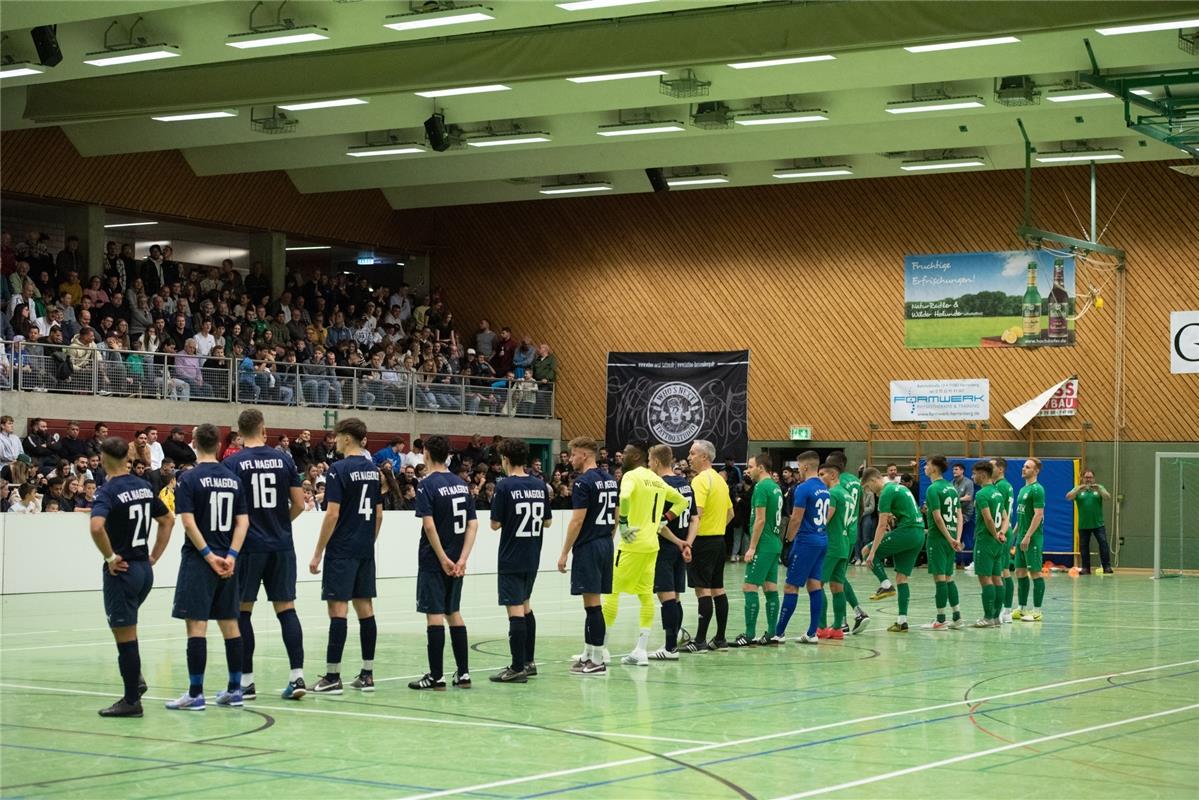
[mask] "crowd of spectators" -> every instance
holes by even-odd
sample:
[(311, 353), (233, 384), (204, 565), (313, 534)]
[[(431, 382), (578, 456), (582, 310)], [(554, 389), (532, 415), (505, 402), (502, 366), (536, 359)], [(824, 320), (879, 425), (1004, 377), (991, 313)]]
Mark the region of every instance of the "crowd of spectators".
[[(318, 270), (289, 272), (277, 297), (260, 261), (244, 277), (227, 258), (219, 267), (189, 266), (174, 260), (171, 246), (151, 245), (147, 259), (135, 259), (132, 246), (107, 242), (103, 275), (86, 276), (86, 260), (74, 235), (54, 257), (46, 234), (31, 233), (15, 247), (7, 233), (0, 236), (3, 279), (0, 283), (0, 388), (20, 387), (44, 391), (90, 391), (93, 371), (101, 394), (161, 397), (178, 400), (237, 400), (245, 402), (395, 409), (413, 404), (420, 410), (543, 416), (549, 413), (558, 362), (549, 345), (483, 320), (469, 333), (457, 326), (443, 288), (418, 298), (405, 283), (396, 288), (371, 285), (367, 278), (343, 273), (333, 276)], [(86, 382), (72, 382), (74, 375), (86, 375)]]

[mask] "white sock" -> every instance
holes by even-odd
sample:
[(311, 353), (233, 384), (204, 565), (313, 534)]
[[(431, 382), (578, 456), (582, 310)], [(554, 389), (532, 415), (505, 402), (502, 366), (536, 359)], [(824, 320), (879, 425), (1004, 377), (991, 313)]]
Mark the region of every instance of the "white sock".
[(593, 645), (585, 643), (582, 655), (582, 660), (595, 662), (595, 648)]
[(340, 663), (327, 663), (327, 674), (340, 674), (341, 670), (341, 666)]
[(636, 647), (634, 652), (639, 652), (644, 653), (647, 649), (650, 636), (650, 630), (643, 628), (640, 632)]
[(291, 669), (290, 673), (289, 680), (292, 681), (303, 679), (303, 668), (297, 668), (295, 669)]
[(248, 687), (254, 683), (254, 674), (251, 672), (242, 674), (241, 685), (244, 687)]
[(367, 660), (363, 659), (363, 670), (369, 670), (373, 671), (373, 660)]
[(902, 624), (907, 623), (907, 615), (897, 615), (897, 623)]
[(893, 585), (890, 579), (886, 579), (881, 583), (882, 588), (886, 590), (893, 588)]

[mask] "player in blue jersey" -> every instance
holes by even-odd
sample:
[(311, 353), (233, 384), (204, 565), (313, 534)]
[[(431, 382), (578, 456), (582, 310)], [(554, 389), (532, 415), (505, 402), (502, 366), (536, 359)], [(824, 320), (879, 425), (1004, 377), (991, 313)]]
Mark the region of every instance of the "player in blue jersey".
[(464, 573), (478, 531), (474, 500), (465, 481), (448, 471), (449, 443), (445, 436), (432, 436), (424, 441), (425, 461), (428, 471), (417, 488), (415, 514), (422, 523), (423, 534), (418, 548), (417, 611), (426, 615), (429, 671), (422, 677), (408, 684), (410, 689), (444, 691), (443, 662), (446, 622), (448, 617), (451, 643), (457, 669), (451, 683), (458, 688), (470, 688), (467, 629), (459, 609)]
[(171, 616), (185, 621), (187, 636), (186, 660), (189, 679), (189, 690), (178, 699), (165, 703), (170, 710), (202, 711), (206, 708), (203, 687), (207, 656), (206, 633), (209, 619), (216, 619), (224, 640), (228, 675), (228, 686), (216, 696), (217, 705), (242, 707), (241, 679), (242, 645), (238, 624), (239, 590), (234, 574), (237, 559), (249, 526), (246, 502), (238, 478), (217, 460), (221, 434), (212, 424), (204, 423), (197, 427), (193, 439), (197, 454), (197, 464), (179, 478), (175, 492), (175, 506), (186, 535), (183, 545)]
[(529, 457), (529, 445), (522, 439), (506, 438), (499, 445), (502, 468), (506, 476), (497, 482), (490, 509), (491, 529), (500, 531), (498, 562), (498, 597), (500, 605), (506, 607), (509, 620), (509, 642), (512, 659), (510, 666), (492, 675), (490, 681), (500, 683), (526, 683), (529, 676), (536, 675), (535, 650), (536, 624), (530, 603), (531, 593), (539, 568), (543, 528), (551, 525), (553, 521), (548, 488), (543, 479), (527, 474), (525, 470)]
[(775, 633), (774, 641), (783, 643), (787, 625), (797, 606), (799, 588), (804, 585), (809, 593), (810, 623), (807, 632), (796, 639), (800, 644), (818, 644), (817, 632), (823, 601), (822, 573), (828, 542), (826, 527), (830, 502), (829, 489), (818, 476), (820, 465), (819, 455), (814, 451), (806, 451), (798, 457), (798, 471), (801, 482), (794, 490), (794, 503), (786, 534), (787, 541), (795, 540), (790, 554), (779, 621)]
[[(129, 473), (128, 443), (116, 436), (102, 441), (100, 449), (107, 480), (96, 494), (91, 510), (90, 529), (92, 540), (106, 562), (102, 572), (102, 586), (106, 617), (116, 643), (119, 669), (124, 685), (124, 696), (98, 714), (104, 717), (142, 717), (143, 713), (140, 697), (146, 689), (141, 673), (140, 654), (137, 639), (138, 610), (150, 592), (153, 582), (152, 566), (158, 561), (166, 547), (173, 527), (173, 516), (146, 481)], [(152, 552), (147, 546), (152, 519), (158, 526)]]
[(694, 492), (687, 478), (673, 472), (672, 456), (664, 461), (655, 462), (651, 458), (651, 466), (664, 481), (682, 495), (686, 502), (686, 508), (676, 517), (671, 519), (659, 529), (659, 535), (663, 540), (658, 551), (653, 582), (653, 589), (661, 604), (662, 625), (665, 633), (665, 646), (648, 655), (651, 660), (678, 660), (679, 635), (682, 628), (684, 613), (679, 597), (686, 592), (686, 565), (691, 560), (691, 549), (686, 543), (691, 516), (695, 509)]
[(376, 589), (375, 545), (382, 523), (380, 474), (365, 446), (368, 427), (358, 418), (348, 418), (337, 423), (334, 430), (337, 451), (344, 456), (331, 466), (326, 477), (326, 509), (314, 555), (309, 565), (311, 574), (320, 574), (323, 556), (322, 598), (327, 601), (330, 622), (327, 649), (327, 671), (312, 688), (315, 693), (342, 694), (341, 660), (347, 636), (348, 606), (351, 600), (358, 620), (363, 667), (350, 686), (365, 692), (374, 692), (373, 667), (377, 636), (373, 605)]
[(614, 549), (613, 545), (619, 490), (618, 484), (610, 474), (596, 465), (598, 446), (594, 439), (578, 436), (569, 443), (571, 467), (578, 475), (572, 490), (572, 514), (558, 562), (559, 572), (566, 573), (569, 554), (574, 553), (571, 568), (571, 595), (582, 595), (585, 615), (583, 652), (573, 660), (571, 674), (594, 676), (606, 674), (606, 666), (609, 656), (605, 646), (606, 626), (602, 612), (602, 595), (612, 591)]
[(256, 699), (253, 663), (255, 640), (251, 617), (260, 586), (265, 585), (267, 598), (273, 605), (280, 627), (291, 670), (288, 683), (281, 693), (284, 699), (300, 700), (307, 691), (303, 676), (304, 653), (302, 628), (295, 608), (296, 586), (296, 558), (292, 535), (292, 523), (304, 510), (304, 497), (300, 476), (290, 454), (267, 445), (263, 414), (257, 409), (247, 409), (238, 416), (238, 429), (244, 441), (243, 448), (222, 462), (240, 479), (249, 510), (249, 529), (236, 570), (241, 602), (239, 624), (243, 646), (242, 692), (244, 701)]

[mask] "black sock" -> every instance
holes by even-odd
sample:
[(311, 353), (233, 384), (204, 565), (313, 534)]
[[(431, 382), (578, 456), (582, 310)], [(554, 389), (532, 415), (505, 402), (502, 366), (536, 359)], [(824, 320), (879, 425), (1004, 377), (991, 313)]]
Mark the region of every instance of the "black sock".
[(117, 643), (118, 657), (118, 664), (124, 687), (124, 702), (132, 704), (138, 703), (140, 699), (139, 690), (139, 683), (141, 667), (140, 654), (137, 639), (131, 641)]
[(194, 697), (200, 696), (203, 692), (203, 685), (207, 654), (206, 639), (202, 637), (188, 637), (187, 644), (187, 665), (189, 676), (189, 696)]
[(440, 679), (443, 675), (443, 656), (445, 640), (445, 628), (441, 625), (428, 625), (427, 630), (427, 651), (429, 667), (429, 674), (435, 679)]
[[(281, 629), (283, 641), (288, 655), (290, 669), (302, 669), (304, 660), (303, 639), (302, 627), (295, 609), (291, 608), (277, 614)], [(243, 661), (243, 672), (249, 672), (250, 661)], [(245, 652), (245, 644), (242, 651)]]
[(228, 675), (228, 681), (227, 690), (231, 692), (241, 688), (243, 653), (243, 643), (240, 636), (224, 640)]
[(469, 647), (467, 635), (467, 629), (465, 625), (457, 626), (450, 625), (450, 629), (451, 644), (457, 668), (457, 672), (461, 675), (469, 673)]
[(698, 611), (699, 621), (695, 640), (698, 642), (705, 642), (710, 622), (713, 612), (713, 606), (714, 602), (712, 596), (702, 596), (698, 598)]
[(606, 623), (603, 616), (601, 605), (585, 607), (585, 611), (587, 616), (587, 625), (586, 629), (587, 635), (586, 643), (596, 647), (603, 647), (606, 636)]
[(717, 630), (716, 639), (721, 641), (725, 640), (729, 609), (728, 598), (726, 594), (722, 594), (713, 597), (713, 601), (717, 623)]
[(363, 661), (372, 666), (370, 669), (363, 667), (362, 674), (369, 676), (373, 675), (373, 663), (375, 655), (377, 636), (377, 626), (375, 616), (359, 619), (360, 639)]
[(661, 608), (661, 615), (662, 625), (665, 635), (665, 646), (667, 650), (673, 650), (677, 648), (677, 637), (678, 631), (674, 624), (674, 611), (673, 606), (676, 601), (673, 600), (663, 601)]
[(682, 631), (684, 618), (684, 608), (681, 602), (681, 598), (677, 597), (674, 601), (674, 625), (676, 636)]
[(536, 632), (536, 620), (531, 610), (525, 614), (526, 641), (525, 654), (525, 664), (532, 664), (535, 660)]
[[(340, 664), (347, 635), (347, 621), (345, 617), (330, 618), (329, 637), (327, 648), (327, 663), (331, 665)], [(330, 681), (337, 681), (340, 677), (340, 672), (327, 674)]]
[(255, 640), (250, 611), (242, 610), (239, 615), (238, 624), (243, 651), (242, 656), (242, 672), (253, 673), (253, 657), (255, 649)]
[(512, 660), (511, 667), (512, 671), (521, 671), (524, 667), (526, 640), (526, 632), (525, 617), (509, 617), (509, 638), (510, 652)]

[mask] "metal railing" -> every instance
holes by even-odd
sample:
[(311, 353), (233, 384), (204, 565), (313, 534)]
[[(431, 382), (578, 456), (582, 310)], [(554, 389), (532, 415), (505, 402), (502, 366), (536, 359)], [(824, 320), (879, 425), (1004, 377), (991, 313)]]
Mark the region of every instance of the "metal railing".
[(323, 408), (345, 408), (541, 418), (552, 418), (555, 413), (555, 390), (553, 382), (537, 383), (530, 378), (512, 380), (414, 372), (398, 368), (359, 367), (226, 357), (219, 359), (183, 353), (157, 353), (128, 350), (112, 350), (98, 343), (91, 346), (0, 341), (0, 390), (7, 390), (208, 402), (293, 405)]

